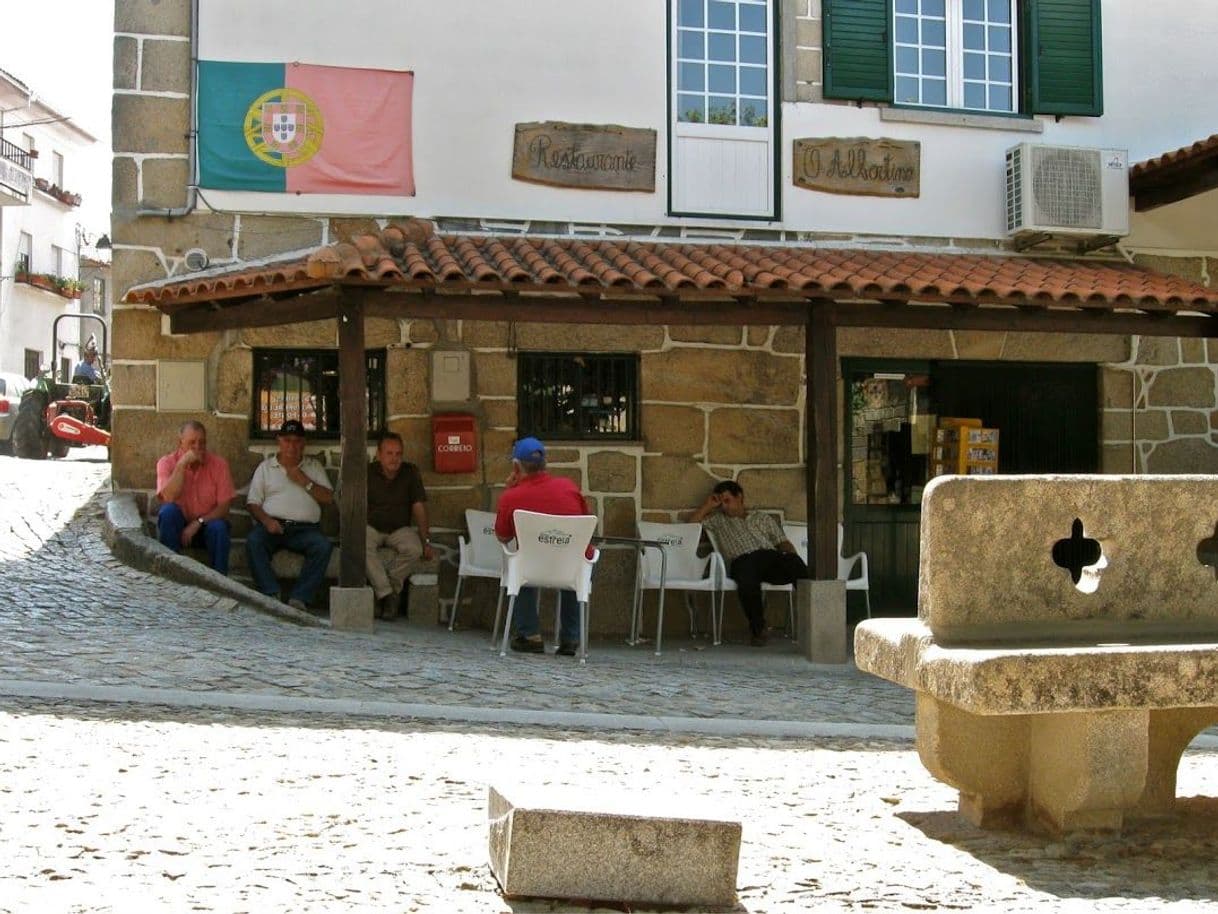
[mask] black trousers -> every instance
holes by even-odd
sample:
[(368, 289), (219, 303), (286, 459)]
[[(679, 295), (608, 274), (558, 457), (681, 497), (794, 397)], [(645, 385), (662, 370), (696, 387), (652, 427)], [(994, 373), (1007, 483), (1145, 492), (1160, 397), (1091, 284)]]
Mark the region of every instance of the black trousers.
[(729, 575), (737, 585), (739, 601), (748, 621), (753, 635), (761, 635), (765, 630), (764, 606), (761, 588), (763, 582), (773, 584), (792, 584), (799, 579), (810, 577), (806, 564), (794, 553), (771, 549), (752, 551), (736, 558), (731, 564)]

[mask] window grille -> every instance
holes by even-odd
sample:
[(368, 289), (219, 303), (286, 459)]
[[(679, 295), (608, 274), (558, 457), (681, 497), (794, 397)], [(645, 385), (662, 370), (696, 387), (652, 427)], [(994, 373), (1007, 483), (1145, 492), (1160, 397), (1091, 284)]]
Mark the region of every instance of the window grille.
[(572, 440), (605, 439), (636, 439), (639, 435), (639, 356), (631, 354), (519, 353), (518, 360), (518, 434)]
[[(338, 350), (255, 349), (253, 353), (253, 375), (255, 379), (251, 415), (251, 439), (273, 439), (284, 421), (295, 418), (304, 425), (307, 438), (336, 438), (340, 432)], [(385, 428), (385, 350), (366, 351), (368, 434), (377, 435)]]

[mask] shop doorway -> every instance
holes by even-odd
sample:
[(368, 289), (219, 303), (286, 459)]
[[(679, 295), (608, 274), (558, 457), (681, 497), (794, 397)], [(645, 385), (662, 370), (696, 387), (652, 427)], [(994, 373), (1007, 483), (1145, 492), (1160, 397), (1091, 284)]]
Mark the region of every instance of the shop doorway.
[(972, 473), (1093, 473), (1099, 470), (1098, 368), (1093, 364), (1053, 363), (865, 360), (845, 359), (842, 364), (846, 395), (845, 552), (866, 551), (869, 557), (872, 609), (880, 614), (909, 615), (916, 613), (920, 510), (923, 487), (936, 473), (945, 471), (942, 443), (944, 419), (968, 419), (992, 433), (993, 452), (963, 470)]

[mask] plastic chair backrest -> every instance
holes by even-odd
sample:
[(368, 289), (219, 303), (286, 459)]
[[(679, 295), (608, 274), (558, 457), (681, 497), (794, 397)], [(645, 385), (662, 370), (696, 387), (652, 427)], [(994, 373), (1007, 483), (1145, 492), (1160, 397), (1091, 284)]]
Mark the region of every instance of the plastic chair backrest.
[(789, 542), (791, 542), (800, 558), (807, 564), (808, 560), (808, 546), (809, 538), (807, 525), (800, 523), (783, 523), (784, 534)]
[(470, 537), (473, 565), (482, 568), (500, 568), (503, 560), (503, 552), (494, 531), (496, 513), (466, 508), (465, 515)]
[(510, 594), (516, 594), (522, 586), (550, 587), (574, 590), (581, 602), (588, 600), (591, 576), (585, 573), (588, 562), (585, 553), (597, 524), (596, 515), (558, 516), (518, 509), (513, 514), (517, 536), (518, 551), (506, 562), (504, 584)]
[[(660, 541), (666, 545), (666, 581), (702, 579), (705, 575), (708, 562), (706, 557), (698, 558), (697, 551), (702, 533), (702, 525), (698, 523), (664, 523), (639, 521), (637, 525), (640, 539)], [(661, 569), (661, 556), (657, 549), (650, 547), (644, 549), (644, 579), (658, 586)]]

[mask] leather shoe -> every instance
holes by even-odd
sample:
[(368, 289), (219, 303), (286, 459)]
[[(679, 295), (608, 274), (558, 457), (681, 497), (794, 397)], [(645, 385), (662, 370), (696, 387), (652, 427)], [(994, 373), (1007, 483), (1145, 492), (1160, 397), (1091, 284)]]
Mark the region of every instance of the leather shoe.
[(510, 646), (513, 651), (525, 653), (544, 653), (545, 650), (544, 643), (540, 638), (529, 638), (517, 636), (511, 639)]
[(768, 636), (764, 633), (760, 633), (752, 636), (750, 644), (755, 647), (765, 647), (768, 643)]
[(561, 642), (557, 649), (556, 654), (562, 656), (576, 656), (579, 649), (579, 642), (569, 641), (571, 642)]
[(389, 620), (396, 619), (398, 615), (398, 595), (391, 593), (378, 600), (377, 607), (377, 616), (382, 619)]

